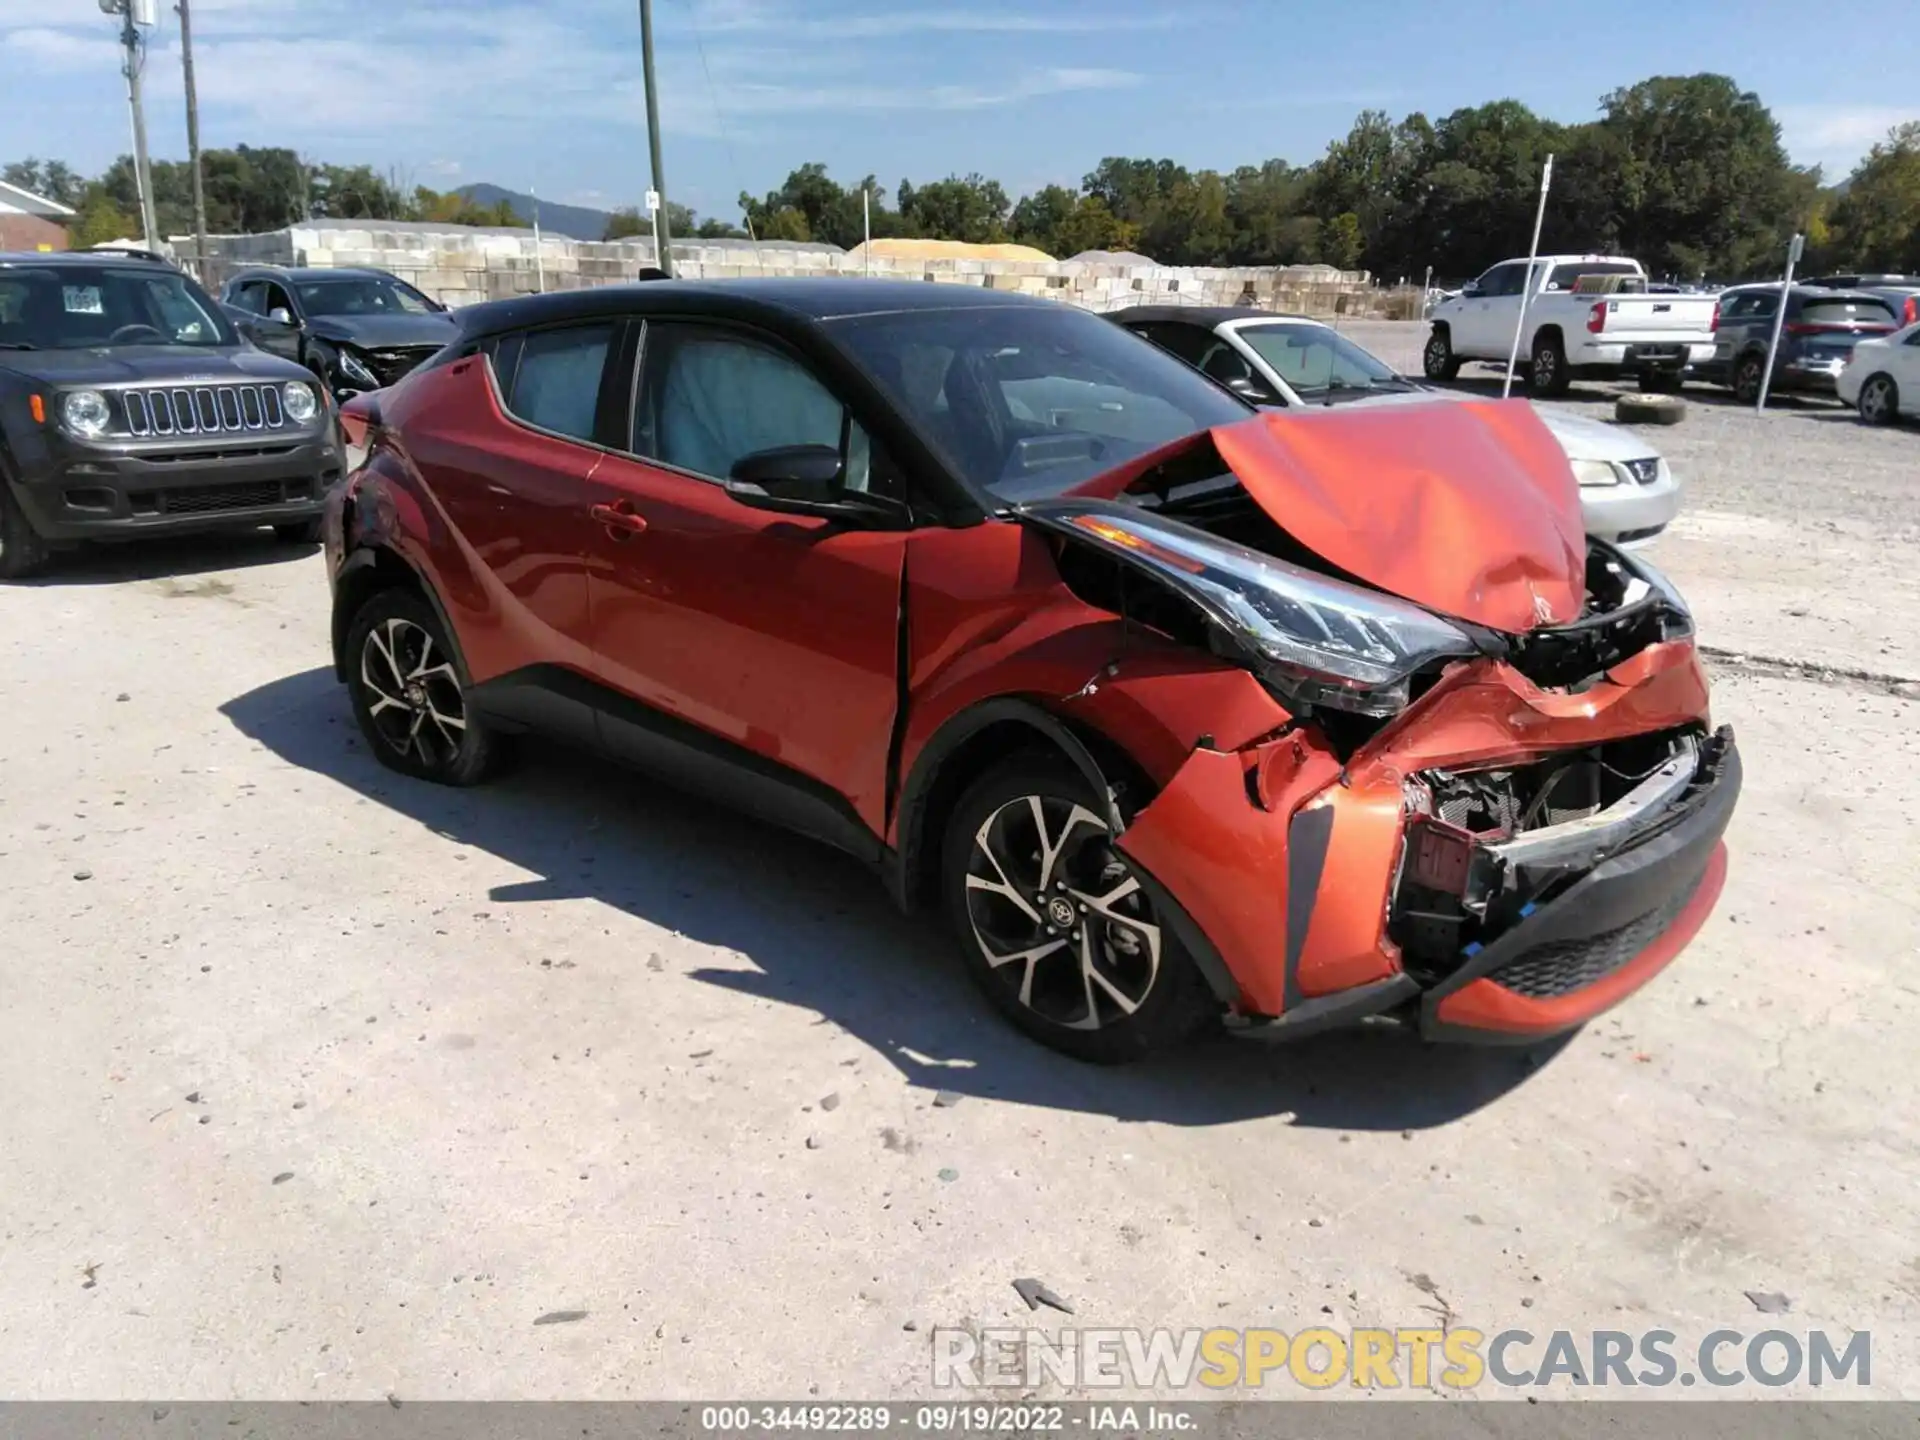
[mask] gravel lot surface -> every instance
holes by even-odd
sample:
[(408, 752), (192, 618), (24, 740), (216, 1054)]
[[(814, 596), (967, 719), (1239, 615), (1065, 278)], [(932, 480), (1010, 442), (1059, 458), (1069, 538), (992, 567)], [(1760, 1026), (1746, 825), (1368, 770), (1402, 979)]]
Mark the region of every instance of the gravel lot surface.
[[(1920, 776), (1920, 431), (1866, 432), (1835, 406), (1793, 403), (1762, 419), (1703, 396), (1680, 427), (1648, 432), (1690, 484), (1687, 514), (1654, 554), (1691, 595), (1718, 664), (1716, 710), (1739, 730), (1748, 773), (1725, 900), (1695, 945), (1647, 990), (1549, 1056), (1425, 1048), (1399, 1033), (1343, 1034), (1272, 1052), (1226, 1042), (1116, 1073), (1061, 1061), (1007, 1031), (974, 997), (936, 930), (902, 920), (851, 862), (551, 749), (493, 788), (459, 794), (391, 777), (362, 749), (328, 666), (321, 560), (253, 537), (80, 557), (53, 581), (0, 590), (0, 707), (9, 741), (0, 812), (0, 1396), (45, 1398), (864, 1397), (927, 1394), (935, 1326), (1429, 1325), (1678, 1331), (1683, 1347), (1716, 1328), (1872, 1331), (1874, 1392), (1920, 1398), (1920, 1107), (1915, 1107)], [(1397, 364), (1416, 364), (1420, 326), (1353, 326)], [(1027, 1314), (1013, 1279), (1038, 1276), (1076, 1312)], [(1762, 1315), (1745, 1291), (1785, 1293), (1791, 1312)]]

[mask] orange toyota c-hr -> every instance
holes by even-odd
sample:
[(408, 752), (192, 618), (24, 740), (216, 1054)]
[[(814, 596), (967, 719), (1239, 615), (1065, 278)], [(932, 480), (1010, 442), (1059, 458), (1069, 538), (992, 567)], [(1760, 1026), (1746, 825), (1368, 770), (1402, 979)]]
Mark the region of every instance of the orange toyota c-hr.
[(984, 993), (1029, 1035), (1082, 1058), (1117, 1061), (1175, 1042), (1217, 1019), (1238, 1036), (1282, 1038), (1382, 1014), (1441, 1037), (1526, 1041), (1574, 1028), (1645, 984), (1694, 936), (1720, 893), (1740, 767), (1730, 730), (1713, 728), (1687, 606), (1657, 570), (1582, 533), (1577, 490), (1561, 449), (1523, 401), (1261, 414), (1150, 344), (1073, 307), (969, 288), (845, 280), (641, 284), (498, 302), (459, 312), (460, 338), (394, 388), (350, 402), (343, 419), (364, 460), (339, 490), (326, 521), (336, 666), (374, 753), (399, 772), (455, 785), (480, 781), (518, 732), (539, 731), (597, 749), (848, 851), (872, 865), (903, 906), (941, 909)]

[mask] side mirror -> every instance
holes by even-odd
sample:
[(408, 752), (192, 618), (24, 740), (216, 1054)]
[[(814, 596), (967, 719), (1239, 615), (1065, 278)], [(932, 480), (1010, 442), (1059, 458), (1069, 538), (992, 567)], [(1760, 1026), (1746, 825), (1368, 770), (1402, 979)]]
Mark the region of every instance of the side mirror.
[(1479, 297), (1482, 293), (1480, 286), (1477, 282), (1468, 282), (1459, 292), (1459, 297), (1465, 299)]
[(1227, 388), (1242, 398), (1256, 404), (1271, 403), (1275, 398), (1253, 376), (1241, 375), (1226, 381)]
[(294, 318), (290, 311), (283, 307), (274, 307), (269, 310), (267, 318), (283, 326), (292, 327), (295, 323)]
[(724, 488), (729, 497), (742, 506), (779, 513), (809, 516), (863, 528), (904, 528), (908, 521), (907, 509), (897, 502), (843, 487), (843, 464), (838, 449), (823, 445), (797, 445), (771, 448), (744, 456), (734, 464)]

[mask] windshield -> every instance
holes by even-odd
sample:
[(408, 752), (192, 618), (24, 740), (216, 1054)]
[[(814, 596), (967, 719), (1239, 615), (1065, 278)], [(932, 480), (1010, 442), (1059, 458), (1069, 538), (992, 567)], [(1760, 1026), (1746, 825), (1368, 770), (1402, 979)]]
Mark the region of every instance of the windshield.
[(1238, 328), (1239, 335), (1288, 386), (1307, 400), (1348, 399), (1382, 391), (1401, 392), (1417, 388), (1389, 366), (1327, 325), (1266, 323)]
[(207, 348), (238, 345), (237, 337), (208, 295), (183, 273), (155, 264), (117, 263), (95, 266), (67, 265), (0, 270), (0, 349), (69, 349), (141, 345), (172, 345)]
[(972, 486), (1009, 503), (1054, 496), (1129, 459), (1189, 433), (1246, 419), (1252, 408), (1154, 345), (1097, 316), (1062, 305), (933, 309), (848, 320), (835, 326), (853, 356), (916, 427)]
[(399, 281), (382, 277), (353, 277), (355, 278), (300, 283), (295, 287), (303, 307), (310, 316), (336, 316), (398, 314), (419, 315), (437, 313), (438, 308), (421, 293)]

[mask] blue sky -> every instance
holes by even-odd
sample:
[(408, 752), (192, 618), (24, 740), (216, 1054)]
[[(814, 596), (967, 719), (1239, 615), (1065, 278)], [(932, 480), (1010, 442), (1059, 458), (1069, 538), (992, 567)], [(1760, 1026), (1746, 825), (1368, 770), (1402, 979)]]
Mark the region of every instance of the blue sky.
[[(1430, 114), (1508, 96), (1563, 121), (1591, 118), (1602, 93), (1652, 74), (1720, 70), (1761, 95), (1782, 123), (1790, 153), (1838, 178), (1892, 123), (1920, 116), (1920, 27), (1888, 24), (1887, 4), (1829, 0), (1817, 12), (1771, 0), (1612, 1), (1558, 13), (1505, 0), (973, 0), (655, 0), (668, 192), (700, 212), (733, 218), (739, 190), (766, 191), (802, 161), (822, 160), (844, 181), (872, 171), (888, 187), (979, 169), (1018, 194), (1053, 181), (1073, 183), (1106, 154), (1168, 156), (1192, 167), (1227, 168), (1277, 155), (1299, 164), (1318, 156), (1363, 107)], [(648, 181), (634, 0), (193, 0), (203, 145), (286, 144), (316, 159), (393, 167), (404, 181), (442, 187), (483, 180), (603, 208), (636, 202)], [(57, 155), (90, 173), (130, 147), (112, 23), (91, 0), (0, 0), (0, 159)], [(152, 153), (185, 157), (182, 91), (174, 0), (163, 0), (145, 79)]]

